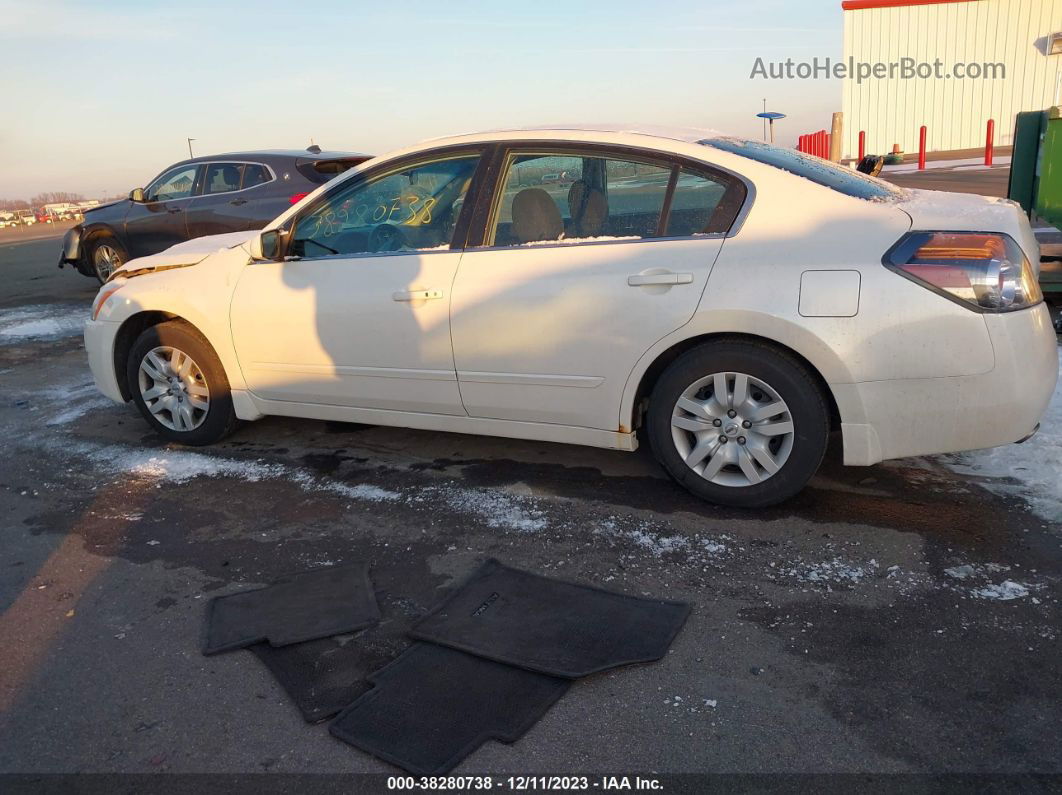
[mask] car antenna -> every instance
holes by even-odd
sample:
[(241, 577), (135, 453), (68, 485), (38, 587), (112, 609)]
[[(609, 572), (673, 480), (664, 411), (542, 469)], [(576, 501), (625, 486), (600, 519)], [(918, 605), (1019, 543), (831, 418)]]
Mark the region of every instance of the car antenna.
[(311, 143), (309, 147), (307, 147), (306, 151), (313, 154), (320, 154), (322, 150), (317, 144), (313, 143), (311, 138)]

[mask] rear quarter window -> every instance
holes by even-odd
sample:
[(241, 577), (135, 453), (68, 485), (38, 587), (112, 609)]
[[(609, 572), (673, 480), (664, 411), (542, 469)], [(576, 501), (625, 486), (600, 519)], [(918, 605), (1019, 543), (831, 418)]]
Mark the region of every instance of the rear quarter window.
[(887, 182), (808, 154), (760, 142), (741, 139), (720, 137), (699, 141), (704, 145), (709, 146), (763, 163), (804, 178), (848, 196), (870, 201), (895, 201), (905, 198), (906, 194), (902, 189)]

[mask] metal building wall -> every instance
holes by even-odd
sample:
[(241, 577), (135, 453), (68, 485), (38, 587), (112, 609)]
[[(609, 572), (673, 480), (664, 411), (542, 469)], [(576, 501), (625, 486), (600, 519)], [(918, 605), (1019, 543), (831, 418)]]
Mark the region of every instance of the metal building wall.
[(1006, 79), (871, 78), (860, 84), (850, 76), (843, 81), (844, 140), (843, 157), (854, 157), (858, 152), (858, 131), (866, 130), (869, 153), (885, 153), (897, 142), (905, 152), (917, 152), (919, 127), (924, 123), (928, 128), (927, 149), (934, 151), (984, 146), (986, 120), (996, 119), (996, 145), (1011, 144), (1015, 115), (1020, 111), (1042, 109), (1062, 101), (1057, 94), (1062, 73), (1062, 55), (1046, 56), (1049, 34), (1062, 30), (1062, 0), (964, 0), (844, 10), (844, 57), (864, 62), (895, 62), (907, 56), (928, 63), (940, 58), (948, 72), (956, 62), (1000, 62), (1006, 65)]

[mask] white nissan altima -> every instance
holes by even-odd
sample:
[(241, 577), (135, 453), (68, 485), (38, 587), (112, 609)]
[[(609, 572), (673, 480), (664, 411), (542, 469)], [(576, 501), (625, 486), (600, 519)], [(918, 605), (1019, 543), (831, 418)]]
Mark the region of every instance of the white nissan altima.
[(158, 434), (194, 446), (218, 441), (244, 420), (281, 415), (572, 443), (633, 451), (643, 439), (676, 482), (712, 502), (739, 506), (771, 505), (799, 492), (820, 465), (831, 429), (839, 431), (846, 465), (870, 465), (886, 459), (1011, 444), (1034, 433), (1054, 389), (1058, 367), (1055, 335), (1037, 284), (1038, 246), (1020, 208), (1005, 199), (901, 189), (811, 156), (753, 141), (680, 132), (648, 134), (614, 129), (536, 129), (439, 139), (370, 160), (312, 193), (261, 231), (201, 238), (126, 264), (99, 290), (84, 337), (98, 388), (117, 402), (133, 401)]

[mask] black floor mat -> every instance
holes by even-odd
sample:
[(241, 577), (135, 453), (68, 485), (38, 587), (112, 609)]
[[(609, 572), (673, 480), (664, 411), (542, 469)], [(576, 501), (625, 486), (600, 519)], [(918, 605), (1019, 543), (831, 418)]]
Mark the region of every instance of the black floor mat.
[(662, 658), (689, 615), (689, 604), (634, 597), (552, 579), (507, 567), (495, 560), (488, 560), (464, 585), (410, 631), (413, 638), (441, 644), (492, 660), (559, 677), (575, 678), (626, 664), (652, 661)]
[(446, 773), (489, 738), (512, 743), (527, 731), (569, 688), (570, 680), (543, 675), (486, 660), (444, 647), (419, 643), (369, 678), (376, 686), (351, 705), (329, 726), (333, 736), (417, 775), (438, 775)]
[(410, 645), (406, 636), (411, 620), (399, 621), (385, 621), (354, 636), (347, 635), (327, 638), (276, 648), (266, 643), (258, 643), (248, 647), (269, 670), (295, 703), (307, 722), (316, 723), (337, 714), (370, 689), (369, 676), (394, 659)]
[(368, 563), (348, 566), (326, 567), (287, 576), (266, 587), (215, 598), (208, 604), (203, 652), (208, 655), (240, 648), (267, 640), (272, 646), (282, 646), (359, 630), (379, 620), (379, 611), (368, 573)]

